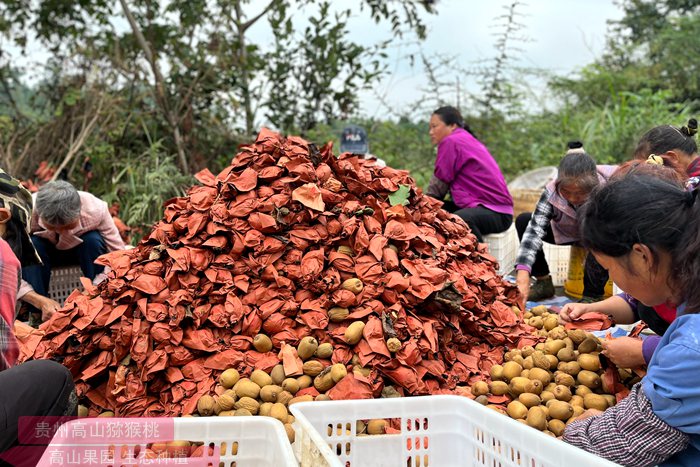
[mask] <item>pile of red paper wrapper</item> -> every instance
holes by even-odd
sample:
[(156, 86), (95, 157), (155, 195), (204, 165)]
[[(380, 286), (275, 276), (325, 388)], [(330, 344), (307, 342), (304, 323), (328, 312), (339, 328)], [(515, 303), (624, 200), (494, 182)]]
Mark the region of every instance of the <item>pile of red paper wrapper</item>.
[[(334, 399), (379, 397), (385, 384), (394, 386), (401, 395), (446, 393), (488, 374), (491, 365), (502, 362), (505, 349), (537, 343), (530, 327), (522, 323), (517, 306), (517, 289), (496, 275), (494, 259), (477, 248), (477, 242), (463, 221), (439, 208), (441, 203), (421, 193), (407, 172), (379, 166), (354, 154), (333, 155), (330, 146), (319, 149), (298, 137), (286, 138), (264, 129), (253, 144), (242, 148), (229, 167), (216, 176), (207, 170), (196, 175), (201, 184), (190, 189), (187, 196), (166, 202), (164, 217), (135, 249), (108, 254), (99, 260), (111, 268), (108, 280), (95, 287), (85, 282), (85, 292), (73, 292), (65, 307), (35, 332), (20, 333), (22, 359), (49, 358), (61, 361), (74, 375), (78, 392), (92, 415), (111, 409), (118, 416), (174, 416), (192, 413), (200, 396), (211, 392), (221, 371), (233, 367), (246, 374), (255, 369), (269, 370), (284, 359), (285, 369), (301, 362), (291, 350), (306, 335), (334, 345), (332, 363), (357, 364), (372, 370), (368, 376), (351, 372), (327, 394)], [(366, 323), (361, 341), (353, 346), (345, 341), (344, 330), (357, 319)], [(260, 332), (271, 337), (274, 348), (262, 354), (252, 347), (252, 338)], [(342, 322), (330, 322), (327, 311), (333, 307), (349, 308), (349, 316)], [(346, 279), (359, 278), (364, 286), (358, 295), (339, 286)], [(390, 336), (400, 339), (401, 349), (392, 354), (385, 343)], [(389, 198), (403, 190), (405, 198)]]

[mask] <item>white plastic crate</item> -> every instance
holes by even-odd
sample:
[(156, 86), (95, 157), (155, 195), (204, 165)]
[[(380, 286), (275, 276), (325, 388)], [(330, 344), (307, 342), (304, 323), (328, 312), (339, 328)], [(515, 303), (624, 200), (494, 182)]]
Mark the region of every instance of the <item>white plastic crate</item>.
[(489, 253), (497, 259), (499, 264), (498, 273), (501, 275), (505, 275), (511, 272), (514, 268), (518, 250), (519, 242), (515, 225), (511, 224), (510, 228), (504, 232), (496, 234), (491, 234), (484, 236), (484, 242), (488, 244)]
[[(471, 466), (496, 467), (558, 467), (565, 466), (588, 467), (601, 467), (617, 465), (558, 440), (461, 396), (441, 395), (403, 398), (302, 403), (294, 404), (290, 409), (295, 418), (294, 426), (296, 433), (295, 448), (302, 467), (467, 467)], [(376, 418), (400, 419), (401, 433), (371, 436), (357, 435), (355, 431), (356, 421)]]
[(64, 267), (56, 267), (52, 268), (49, 288), (48, 293), (49, 297), (62, 305), (69, 295), (76, 289), (81, 289), (80, 277), (82, 276), (82, 272), (80, 266), (68, 266)]
[[(282, 423), (275, 419), (268, 417), (249, 416), (247, 417), (195, 417), (167, 419), (174, 423), (173, 440), (182, 440), (203, 442), (205, 446), (217, 445), (220, 449), (219, 457), (192, 457), (188, 459), (164, 459), (150, 460), (150, 465), (207, 465), (231, 467), (299, 467)], [(138, 460), (138, 452), (145, 452), (146, 443), (155, 442), (161, 443), (165, 441), (162, 428), (159, 437), (157, 429), (150, 431), (156, 434), (149, 440), (142, 429), (139, 443), (131, 443), (107, 438), (103, 443), (95, 444), (95, 439), (90, 440), (88, 445), (80, 443), (78, 453), (86, 452), (92, 447), (98, 450), (112, 446), (121, 458), (110, 460), (98, 454), (96, 463), (90, 462), (89, 465), (117, 467), (139, 465), (147, 465), (148, 459)], [(115, 423), (119, 433), (127, 433), (129, 423), (146, 423), (150, 420), (165, 420), (161, 418), (82, 418), (69, 422), (59, 429), (69, 434), (81, 425), (83, 433), (92, 433), (100, 424)], [(38, 465), (42, 467), (56, 464), (57, 453), (66, 453), (76, 455), (76, 451), (70, 449), (76, 446), (75, 439), (62, 438), (60, 443), (56, 441), (59, 431), (44, 453)], [(81, 465), (87, 465), (85, 462), (77, 462)]]
[(553, 282), (555, 286), (563, 286), (568, 276), (571, 247), (569, 246), (555, 245), (544, 242), (543, 247), (544, 253), (549, 267)]

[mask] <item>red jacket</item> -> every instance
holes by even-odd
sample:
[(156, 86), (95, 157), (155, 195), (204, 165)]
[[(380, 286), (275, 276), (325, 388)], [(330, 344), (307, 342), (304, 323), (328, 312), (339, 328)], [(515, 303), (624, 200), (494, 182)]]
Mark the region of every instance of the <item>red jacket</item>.
[(20, 263), (7, 242), (0, 238), (0, 371), (11, 367), (15, 364), (19, 354), (19, 347), (13, 331), (16, 316), (17, 294), (20, 280), (21, 270)]

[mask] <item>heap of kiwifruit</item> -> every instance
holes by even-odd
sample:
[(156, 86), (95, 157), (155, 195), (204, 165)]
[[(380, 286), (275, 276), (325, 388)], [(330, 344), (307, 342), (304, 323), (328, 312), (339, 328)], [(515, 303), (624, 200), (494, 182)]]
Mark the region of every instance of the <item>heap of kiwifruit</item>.
[[(562, 435), (566, 425), (574, 420), (587, 409), (605, 410), (617, 403), (613, 388), (607, 387), (603, 378), (600, 357), (601, 344), (597, 337), (583, 330), (566, 330), (559, 322), (557, 314), (549, 312), (545, 306), (538, 306), (523, 314), (526, 322), (537, 329), (536, 334), (547, 339), (543, 342), (506, 352), (503, 365), (493, 365), (490, 370), (491, 383), (480, 381), (472, 385), (471, 390), (477, 401), (494, 409), (505, 413), (514, 419), (557, 437)], [(505, 408), (488, 403), (488, 394), (499, 396), (509, 395), (512, 399)]]

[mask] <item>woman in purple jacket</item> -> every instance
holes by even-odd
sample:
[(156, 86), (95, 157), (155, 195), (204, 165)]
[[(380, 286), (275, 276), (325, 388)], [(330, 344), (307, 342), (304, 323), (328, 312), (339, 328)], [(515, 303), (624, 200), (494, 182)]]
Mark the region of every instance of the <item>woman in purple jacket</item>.
[(442, 201), (449, 191), (452, 200), (444, 202), (444, 209), (457, 215), (467, 223), (480, 243), (484, 235), (506, 231), (513, 222), (513, 201), (498, 165), (485, 146), (470, 132), (458, 110), (454, 107), (446, 106), (438, 109), (432, 114), (429, 125), (429, 132), (432, 143), (437, 145), (437, 155), (434, 174), (425, 193)]

